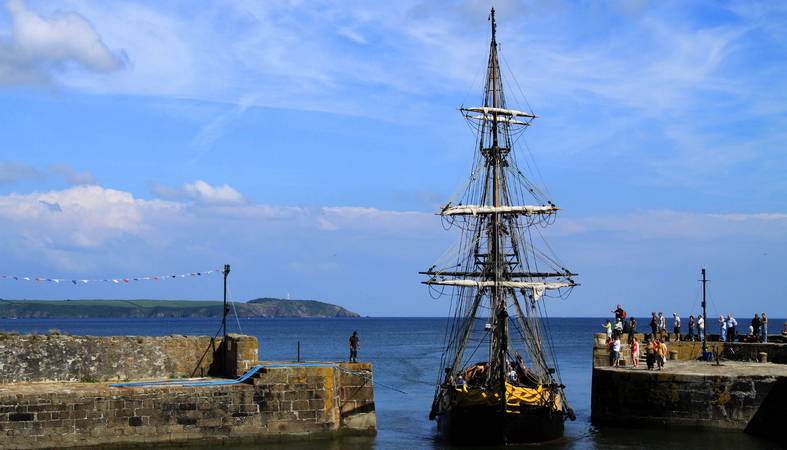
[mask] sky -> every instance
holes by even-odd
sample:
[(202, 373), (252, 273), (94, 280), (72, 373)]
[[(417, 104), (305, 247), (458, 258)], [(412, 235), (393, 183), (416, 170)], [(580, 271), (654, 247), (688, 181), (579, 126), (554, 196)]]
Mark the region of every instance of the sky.
[[(329, 301), (369, 316), (441, 316), (448, 313), (447, 299), (432, 299), (417, 272), (431, 266), (460, 236), (443, 228), (435, 213), (469, 177), (475, 139), (456, 108), (478, 104), (489, 39), (489, 1), (318, 1), (126, 2), (5, 0), (0, 13), (0, 275), (68, 279), (104, 279), (198, 272), (231, 264), (230, 297), (240, 301), (266, 296)], [(709, 314), (787, 316), (787, 7), (780, 2), (628, 1), (589, 2), (551, 1), (497, 1), (498, 37), (510, 107), (531, 108), (539, 115), (517, 151), (532, 162), (531, 175), (562, 210), (546, 233), (550, 246), (581, 283), (568, 299), (549, 302), (552, 316), (603, 316), (620, 303), (632, 313), (645, 316), (652, 311), (698, 313), (701, 295), (700, 268), (708, 269)], [(163, 281), (76, 284), (0, 279), (0, 299), (118, 298), (221, 299), (220, 274)]]

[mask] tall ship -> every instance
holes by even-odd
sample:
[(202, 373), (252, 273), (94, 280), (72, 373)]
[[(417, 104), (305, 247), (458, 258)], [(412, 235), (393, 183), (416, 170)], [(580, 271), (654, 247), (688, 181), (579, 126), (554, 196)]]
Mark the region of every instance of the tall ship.
[(450, 313), (430, 418), (436, 420), (439, 436), (455, 444), (495, 444), (541, 442), (556, 439), (563, 435), (565, 419), (576, 419), (566, 399), (557, 364), (554, 343), (550, 335), (545, 301), (550, 298), (565, 298), (576, 285), (573, 273), (561, 264), (541, 235), (541, 230), (554, 222), (558, 208), (526, 175), (529, 155), (514, 148), (537, 116), (530, 110), (510, 109), (507, 103), (499, 60), (495, 15), (493, 8), (490, 15), (491, 35), (482, 106), (459, 108), (476, 135), (474, 160), (469, 180), (459, 192), (439, 213), (446, 227), (456, 227), (461, 236), (457, 245), (429, 269), (420, 273), (429, 277), (424, 282), (433, 294), (450, 298)]

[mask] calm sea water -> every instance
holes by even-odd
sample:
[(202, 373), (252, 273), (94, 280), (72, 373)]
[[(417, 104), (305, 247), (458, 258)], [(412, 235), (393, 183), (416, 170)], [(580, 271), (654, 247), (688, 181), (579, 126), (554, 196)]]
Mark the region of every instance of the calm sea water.
[[(362, 318), (358, 319), (240, 319), (241, 332), (259, 337), (260, 355), (262, 360), (295, 360), (297, 342), (301, 341), (301, 356), (303, 360), (338, 361), (347, 358), (347, 340), (352, 331), (358, 331), (361, 338), (360, 359), (374, 363), (375, 390), (378, 419), (378, 435), (374, 438), (356, 438), (331, 441), (315, 441), (266, 444), (263, 448), (276, 450), (325, 449), (440, 449), (449, 447), (435, 440), (434, 423), (427, 419), (433, 393), (441, 352), (445, 319), (431, 318)], [(592, 334), (601, 331), (601, 319), (575, 318), (557, 318), (550, 321), (567, 396), (577, 415), (576, 422), (567, 422), (565, 438), (556, 442), (536, 446), (551, 449), (623, 449), (644, 448), (667, 449), (713, 449), (778, 448), (773, 444), (739, 433), (668, 431), (664, 429), (601, 427), (591, 426), (590, 417)], [(0, 320), (0, 330), (44, 333), (53, 328), (75, 335), (215, 335), (219, 324), (216, 319), (115, 319), (111, 320), (97, 319), (65, 320), (55, 319)], [(232, 331), (239, 331), (237, 322), (232, 319)], [(392, 386), (407, 393), (403, 394), (382, 385)], [(621, 425), (627, 425), (628, 418), (621, 417)], [(781, 319), (773, 319), (772, 323), (783, 323)], [(256, 447), (244, 446), (244, 450)]]

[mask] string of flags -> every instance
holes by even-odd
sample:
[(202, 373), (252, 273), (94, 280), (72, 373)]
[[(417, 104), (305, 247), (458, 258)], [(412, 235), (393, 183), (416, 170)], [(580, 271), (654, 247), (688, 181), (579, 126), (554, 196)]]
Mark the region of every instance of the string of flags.
[(205, 271), (184, 273), (182, 274), (164, 275), (156, 275), (140, 277), (128, 277), (95, 279), (70, 279), (41, 277), (0, 275), (0, 279), (34, 282), (48, 282), (57, 284), (64, 283), (70, 283), (74, 285), (103, 282), (101, 283), (122, 284), (128, 284), (133, 282), (148, 281), (162, 281), (172, 279), (178, 279), (190, 277), (197, 277), (206, 276), (215, 273), (222, 273), (222, 269), (213, 269)]

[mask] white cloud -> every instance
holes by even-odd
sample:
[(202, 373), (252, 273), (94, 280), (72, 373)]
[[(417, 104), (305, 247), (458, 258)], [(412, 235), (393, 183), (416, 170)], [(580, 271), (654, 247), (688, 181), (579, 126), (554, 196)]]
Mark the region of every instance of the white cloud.
[(232, 187), (227, 184), (214, 186), (202, 180), (197, 180), (191, 183), (187, 183), (178, 188), (174, 188), (155, 183), (151, 184), (151, 189), (154, 194), (162, 198), (176, 200), (189, 200), (199, 203), (218, 205), (225, 204), (240, 204), (246, 201), (242, 194)]
[(50, 246), (55, 248), (98, 249), (109, 241), (154, 230), (152, 223), (156, 215), (167, 213), (177, 213), (183, 206), (176, 203), (159, 200), (144, 200), (135, 198), (130, 193), (96, 186), (77, 186), (65, 190), (26, 194), (11, 194), (0, 197), (0, 221), (5, 223), (4, 229), (11, 237), (17, 232), (24, 241), (40, 246)]
[(226, 184), (219, 186), (212, 186), (202, 180), (198, 180), (193, 183), (188, 183), (183, 186), (185, 194), (196, 201), (208, 203), (240, 203), (244, 201), (244, 197), (236, 190), (230, 186)]
[(727, 238), (745, 240), (784, 241), (787, 237), (784, 232), (787, 227), (787, 213), (702, 213), (667, 210), (650, 210), (630, 213), (578, 218), (559, 218), (550, 234), (561, 236), (597, 233), (612, 233), (628, 240), (644, 240), (659, 241), (689, 240), (701, 242)]
[(239, 100), (235, 106), (230, 110), (219, 115), (207, 124), (203, 126), (193, 140), (191, 144), (199, 150), (189, 162), (194, 163), (200, 160), (212, 147), (215, 142), (224, 134), (225, 130), (231, 123), (240, 119), (256, 100), (255, 96), (245, 96)]
[[(70, 270), (92, 266), (98, 260), (144, 251), (150, 252), (148, 258), (165, 251), (176, 242), (193, 242), (202, 238), (209, 247), (222, 245), (225, 238), (215, 232), (223, 229), (237, 240), (244, 236), (255, 241), (268, 239), (275, 234), (287, 239), (325, 229), (324, 222), (330, 222), (335, 235), (354, 235), (359, 232), (408, 234), (423, 226), (427, 214), (352, 207), (307, 208), (292, 206), (272, 206), (245, 202), (240, 194), (228, 186), (213, 187), (201, 181), (185, 185), (181, 193), (188, 193), (201, 201), (189, 201), (191, 197), (179, 200), (141, 199), (127, 192), (96, 186), (83, 185), (55, 191), (0, 195), (0, 225), (4, 231), (0, 239), (0, 248), (24, 260), (31, 259)], [(178, 254), (186, 250), (179, 248)]]
[(38, 84), (48, 82), (52, 71), (58, 71), (72, 64), (94, 72), (106, 72), (117, 71), (125, 66), (125, 53), (119, 56), (112, 53), (90, 23), (82, 15), (72, 12), (60, 12), (44, 18), (28, 8), (22, 0), (7, 0), (6, 7), (12, 18), (12, 30), (10, 42), (0, 43), (0, 84)]
[(326, 230), (345, 230), (349, 229), (362, 230), (374, 230), (388, 232), (409, 232), (415, 229), (425, 229), (429, 226), (437, 226), (438, 221), (434, 214), (408, 211), (394, 211), (365, 207), (346, 207), (325, 207), (320, 210), (320, 215), (318, 219), (320, 228)]
[[(411, 307), (421, 308), (425, 293), (419, 288), (417, 270), (428, 266), (458, 235), (443, 230), (434, 214), (349, 206), (311, 208), (243, 203), (211, 204), (182, 200), (141, 199), (127, 192), (96, 186), (78, 186), (58, 191), (0, 195), (0, 252), (16, 267), (26, 267), (36, 275), (69, 276), (129, 273), (149, 274), (185, 271), (232, 262), (237, 296), (248, 297), (298, 290), (296, 296), (345, 298), (378, 313), (408, 314)], [(621, 271), (632, 277), (644, 277), (648, 283), (669, 283), (678, 297), (673, 271), (686, 271), (689, 283), (696, 279), (686, 265), (709, 264), (717, 274), (746, 269), (753, 277), (765, 259), (783, 257), (787, 213), (689, 213), (660, 209), (613, 216), (563, 217), (545, 233), (569, 267), (580, 272), (583, 286), (576, 294), (590, 302), (609, 298), (609, 286), (616, 286), (615, 295), (628, 296), (635, 287), (619, 285)], [(211, 297), (201, 287), (177, 285), (168, 293), (174, 297)], [(380, 296), (381, 304), (369, 307), (369, 294), (386, 282), (401, 287)], [(105, 295), (157, 295), (164, 287), (139, 288), (135, 291), (111, 291)], [(387, 300), (408, 297), (397, 309), (387, 310)], [(82, 289), (81, 294), (60, 290), (51, 292), (52, 296), (93, 295)], [(443, 314), (442, 306), (431, 306), (431, 314)], [(718, 277), (717, 289), (730, 289)], [(637, 297), (642, 305), (651, 300)], [(778, 271), (778, 264), (767, 270)]]

